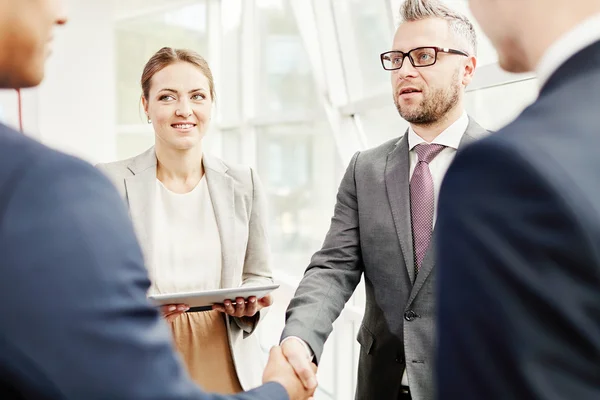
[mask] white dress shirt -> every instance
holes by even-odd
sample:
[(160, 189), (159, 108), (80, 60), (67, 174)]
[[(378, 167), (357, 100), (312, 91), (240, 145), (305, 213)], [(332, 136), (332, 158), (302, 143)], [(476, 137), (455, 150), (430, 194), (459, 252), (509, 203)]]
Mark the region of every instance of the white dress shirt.
[[(434, 139), (430, 144), (438, 144), (446, 146), (429, 164), (429, 168), (432, 176), (434, 187), (434, 213), (433, 220), (435, 224), (437, 214), (437, 207), (440, 188), (443, 178), (449, 167), (455, 155), (461, 140), (468, 126), (469, 122), (468, 115), (464, 111), (460, 118), (451, 125)], [(418, 144), (427, 143), (424, 139), (417, 135), (411, 127), (408, 128), (408, 139), (410, 163), (410, 170), (409, 175), (411, 178), (418, 161), (418, 157), (415, 148)]]
[(548, 48), (540, 60), (536, 68), (536, 73), (540, 89), (548, 80), (552, 74), (570, 58), (577, 53), (600, 39), (600, 14), (596, 14), (591, 16), (563, 35)]
[(191, 192), (183, 194), (175, 193), (167, 189), (157, 178), (156, 183), (156, 194), (154, 214), (154, 258), (155, 264), (153, 268), (155, 285), (160, 293), (172, 293), (216, 289), (220, 287), (222, 263), (221, 244), (217, 223), (205, 175)]

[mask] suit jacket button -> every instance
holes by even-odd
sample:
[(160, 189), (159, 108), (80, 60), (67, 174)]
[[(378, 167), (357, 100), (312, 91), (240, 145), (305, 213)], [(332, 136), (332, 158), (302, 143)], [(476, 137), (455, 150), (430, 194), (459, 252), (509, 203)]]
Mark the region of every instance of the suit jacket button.
[(397, 356), (395, 360), (396, 363), (400, 363), (400, 364), (404, 363), (404, 360), (402, 356)]
[(406, 321), (410, 321), (414, 320), (417, 316), (417, 314), (412, 310), (408, 310), (410, 311), (405, 312), (404, 317)]

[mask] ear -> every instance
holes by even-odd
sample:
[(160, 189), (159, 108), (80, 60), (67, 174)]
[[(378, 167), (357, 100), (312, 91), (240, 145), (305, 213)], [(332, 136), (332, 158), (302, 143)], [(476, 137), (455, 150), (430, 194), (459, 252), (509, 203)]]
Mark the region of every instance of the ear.
[(146, 98), (142, 95), (141, 99), (145, 114), (148, 116), (148, 102)]
[(477, 63), (477, 58), (474, 56), (470, 56), (465, 63), (463, 71), (462, 82), (462, 83), (465, 87), (469, 85), (471, 82), (473, 78), (475, 71)]

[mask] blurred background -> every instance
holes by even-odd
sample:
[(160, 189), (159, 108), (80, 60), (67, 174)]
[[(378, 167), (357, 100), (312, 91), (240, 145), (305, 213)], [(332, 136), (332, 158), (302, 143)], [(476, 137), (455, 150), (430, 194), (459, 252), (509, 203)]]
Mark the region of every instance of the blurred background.
[[(313, 253), (319, 249), (329, 225), (338, 185), (352, 154), (404, 134), (407, 126), (394, 107), (388, 73), (381, 68), (379, 54), (390, 49), (401, 0), (73, 0), (69, 3), (69, 24), (58, 30), (53, 53), (48, 63), (47, 77), (42, 86), (21, 92), (22, 123), (26, 133), (53, 147), (81, 157), (93, 163), (112, 161), (136, 155), (153, 144), (153, 133), (141, 109), (139, 81), (144, 64), (162, 46), (195, 49), (207, 59), (215, 76), (217, 99), (211, 129), (205, 141), (206, 150), (229, 161), (255, 166), (269, 195), (270, 234), (276, 280), (283, 286), (276, 292), (276, 302), (258, 333), (266, 350), (278, 341), (283, 326), (285, 309)], [(482, 126), (494, 131), (511, 120), (538, 95), (535, 76), (506, 74), (499, 69), (495, 51), (479, 30), (478, 69), (467, 96), (467, 110)], [(318, 400), (353, 398), (359, 345), (355, 340), (364, 309), (364, 290), (361, 284), (334, 327), (320, 366)], [(0, 90), (0, 121), (19, 126), (17, 92)], [(470, 16), (466, 0), (446, 0), (449, 5)]]

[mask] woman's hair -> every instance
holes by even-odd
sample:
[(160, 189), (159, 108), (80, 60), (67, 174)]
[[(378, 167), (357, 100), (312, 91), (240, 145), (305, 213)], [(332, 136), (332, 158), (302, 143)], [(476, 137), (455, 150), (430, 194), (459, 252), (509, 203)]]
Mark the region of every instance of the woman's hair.
[(211, 98), (214, 102), (215, 98), (214, 79), (210, 68), (206, 60), (200, 55), (194, 51), (186, 49), (175, 49), (168, 47), (163, 47), (152, 56), (146, 64), (143, 71), (141, 79), (141, 85), (144, 98), (148, 99), (152, 78), (157, 72), (170, 65), (180, 62), (187, 62), (199, 68), (209, 81), (210, 93)]

